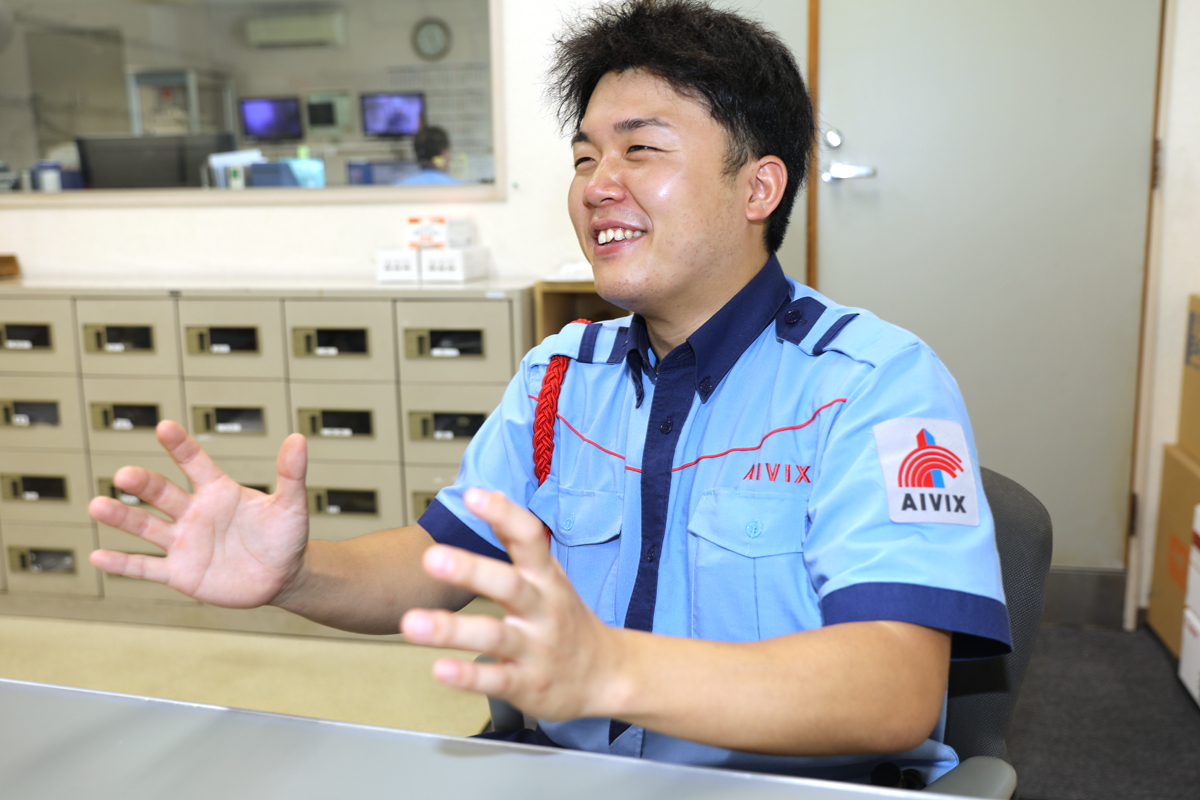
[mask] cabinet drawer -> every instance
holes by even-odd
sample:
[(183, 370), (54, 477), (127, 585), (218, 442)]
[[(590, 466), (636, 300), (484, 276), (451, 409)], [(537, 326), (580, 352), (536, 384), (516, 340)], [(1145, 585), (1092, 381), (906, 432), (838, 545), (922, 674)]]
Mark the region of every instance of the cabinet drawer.
[(182, 300), (178, 302), (183, 374), (187, 377), (235, 377), (269, 379), (282, 379), (285, 375), (285, 354), (283, 344), (282, 302), (278, 300)]
[(283, 382), (186, 380), (183, 385), (187, 405), (186, 422), (188, 429), (200, 444), (214, 457), (227, 456), (274, 457), (284, 438), (290, 433), (286, 386)]
[(0, 384), (0, 448), (27, 447), (64, 450), (82, 450), (87, 446), (83, 427), (78, 379), (71, 377), (31, 376), (5, 376)]
[(370, 464), (335, 464), (310, 462), (307, 477), (311, 539), (344, 540), (377, 530), (402, 526), (405, 521), (400, 465)]
[(160, 420), (171, 419), (185, 425), (180, 382), (176, 379), (123, 379), (83, 378), (83, 385), (90, 449), (98, 452), (121, 453), (147, 452), (154, 453), (162, 452), (155, 435), (155, 427)]
[(396, 375), (392, 301), (313, 301), (287, 300), (284, 305), (287, 335), (289, 377), (294, 380), (346, 380), (395, 383)]
[(394, 384), (339, 384), (291, 383), (290, 388), (292, 416), (297, 431), (308, 437), (309, 458), (321, 460), (375, 461), (395, 463), (400, 462), (400, 439), (396, 390)]
[(71, 299), (33, 298), (29, 299), (10, 297), (0, 300), (0, 371), (72, 374), (76, 372), (76, 343)]
[(506, 383), (515, 372), (509, 305), (508, 301), (459, 301), (397, 300), (397, 339), (400, 350), (400, 371), (403, 382), (452, 383)]
[(0, 520), (32, 522), (86, 524), (89, 520), (86, 509), (92, 495), (88, 483), (87, 457), (81, 453), (57, 453), (41, 451), (7, 451), (0, 454)]
[(174, 301), (169, 299), (111, 300), (79, 299), (76, 306), (80, 338), (80, 362), (82, 375), (122, 375), (175, 376), (179, 373), (178, 344)]
[(94, 548), (94, 533), (92, 525), (41, 525), (3, 521), (0, 525), (0, 542), (3, 548), (3, 560), (8, 592), (14, 594), (37, 593), (100, 596), (98, 571), (90, 564), (89, 557)]
[(458, 466), (407, 466), (404, 470), (408, 524), (415, 524), (442, 488), (453, 484), (457, 477)]
[(401, 388), (401, 399), (403, 450), (406, 463), (434, 465), (439, 464), (458, 466), (468, 443), (488, 415), (500, 403), (505, 387), (501, 385), (440, 385), (426, 384), (410, 385), (406, 383)]

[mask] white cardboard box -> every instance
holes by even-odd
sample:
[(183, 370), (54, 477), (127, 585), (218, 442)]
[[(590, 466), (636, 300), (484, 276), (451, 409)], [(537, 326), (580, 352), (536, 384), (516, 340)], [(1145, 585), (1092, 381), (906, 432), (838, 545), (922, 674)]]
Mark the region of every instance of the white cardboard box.
[(1183, 631), (1178, 675), (1180, 679), (1196, 701), (1200, 704), (1200, 618), (1192, 608), (1185, 608), (1183, 618)]
[(432, 217), (411, 217), (407, 219), (407, 229), (406, 244), (410, 249), (461, 249), (474, 247), (474, 226), (472, 220), (468, 218)]
[(421, 281), (427, 283), (461, 283), (486, 278), (488, 271), (488, 250), (482, 247), (459, 249), (425, 249), (420, 251), (420, 261)]
[(1200, 615), (1200, 503), (1196, 507), (1193, 519), (1191, 544), (1189, 552), (1189, 565), (1186, 583), (1185, 599), (1184, 603), (1185, 607), (1191, 608), (1194, 614)]
[(417, 283), (420, 279), (420, 262), (419, 251), (410, 249), (396, 248), (377, 251), (375, 258), (377, 280), (381, 283)]

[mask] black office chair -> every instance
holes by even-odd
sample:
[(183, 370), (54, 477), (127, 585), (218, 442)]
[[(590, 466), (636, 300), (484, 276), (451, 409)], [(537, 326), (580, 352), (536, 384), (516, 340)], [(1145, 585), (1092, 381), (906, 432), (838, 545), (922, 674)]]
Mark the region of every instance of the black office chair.
[(1014, 795), (1017, 778), (1009, 759), (1005, 738), (1042, 616), (1045, 582), (1050, 564), (1052, 545), (1052, 527), (1048, 512), (1036, 498), (1016, 482), (983, 467), (983, 485), (994, 519), (1013, 643), (1013, 652), (1003, 657), (952, 663), (950, 674), (945, 742), (956, 750), (962, 763), (927, 788), (926, 792), (1006, 799)]
[[(960, 764), (925, 788), (925, 792), (1007, 800), (1015, 795), (1017, 776), (1009, 760), (1005, 737), (1043, 613), (1045, 580), (1051, 563), (1052, 529), (1048, 512), (1036, 498), (1016, 482), (983, 467), (983, 487), (992, 510), (1014, 650), (1002, 657), (952, 663), (949, 680), (947, 719), (944, 741), (959, 754)], [(503, 700), (489, 697), (493, 730), (518, 729), (528, 724), (522, 712)]]

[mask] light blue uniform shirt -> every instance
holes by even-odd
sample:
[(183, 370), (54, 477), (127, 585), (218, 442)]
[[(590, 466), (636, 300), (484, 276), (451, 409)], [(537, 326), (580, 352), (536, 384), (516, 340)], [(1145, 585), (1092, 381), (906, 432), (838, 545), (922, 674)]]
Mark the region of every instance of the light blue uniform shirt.
[[(500, 405), (470, 442), (456, 484), (443, 490), (419, 522), (436, 540), (508, 560), (491, 528), (464, 509), (462, 491), (474, 485), (501, 491), (539, 516), (553, 532), (551, 548), (586, 603), (609, 625), (712, 640), (753, 641), (850, 621), (899, 620), (952, 631), (955, 659), (1004, 654), (1011, 644), (991, 515), (984, 495), (968, 417), (955, 381), (930, 349), (916, 337), (861, 310), (842, 307), (784, 276), (774, 256), (751, 282), (685, 342), (656, 363), (640, 316), (589, 325), (572, 324), (526, 354)], [(809, 758), (757, 755), (697, 744), (616, 721), (593, 719), (540, 723), (541, 732), (562, 746), (673, 762), (861, 781), (883, 760), (920, 770), (930, 782), (958, 762), (953, 750), (940, 743), (944, 719), (926, 742), (907, 754)], [(539, 488), (533, 469), (532, 424), (544, 370), (556, 353), (572, 358), (561, 389), (551, 474)]]

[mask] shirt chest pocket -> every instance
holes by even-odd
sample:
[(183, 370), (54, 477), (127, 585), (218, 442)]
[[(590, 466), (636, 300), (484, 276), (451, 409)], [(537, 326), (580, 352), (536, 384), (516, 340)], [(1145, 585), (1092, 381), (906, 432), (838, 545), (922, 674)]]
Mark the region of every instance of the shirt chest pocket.
[(620, 493), (562, 487), (549, 480), (536, 490), (529, 504), (530, 510), (551, 528), (552, 536), (551, 549), (582, 598), (605, 623), (614, 626), (616, 617), (616, 587), (623, 509), (623, 497)]
[(820, 625), (819, 607), (808, 577), (803, 554), (807, 493), (759, 492), (720, 488), (705, 492), (689, 520), (689, 559), (692, 566), (691, 589), (692, 635), (699, 638), (729, 641), (752, 641), (786, 634)]

